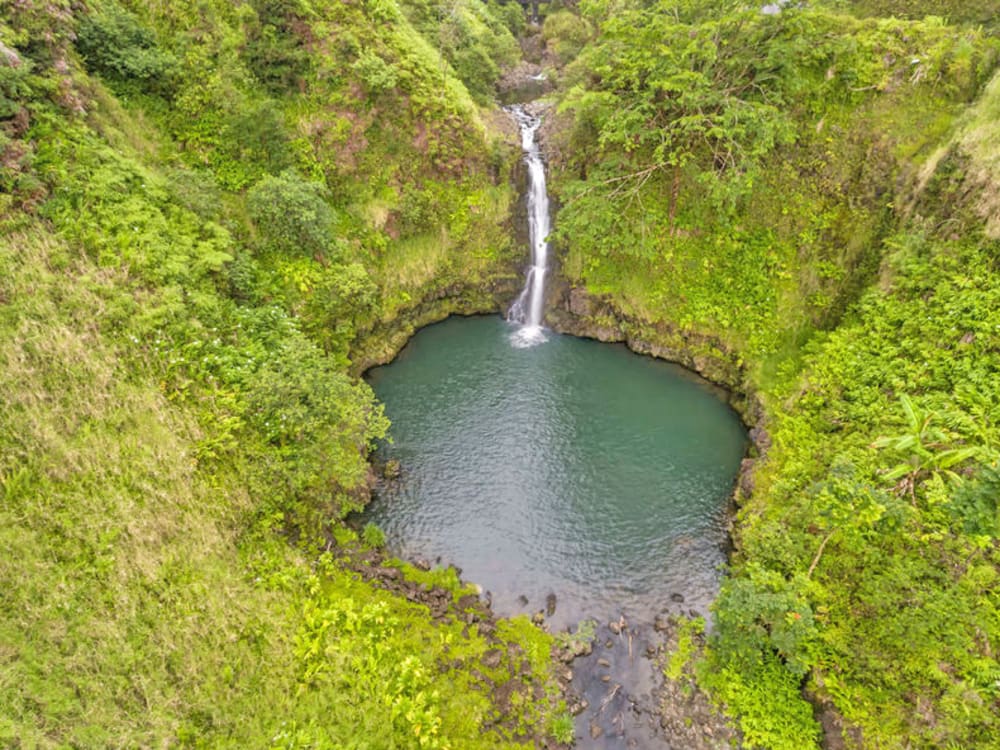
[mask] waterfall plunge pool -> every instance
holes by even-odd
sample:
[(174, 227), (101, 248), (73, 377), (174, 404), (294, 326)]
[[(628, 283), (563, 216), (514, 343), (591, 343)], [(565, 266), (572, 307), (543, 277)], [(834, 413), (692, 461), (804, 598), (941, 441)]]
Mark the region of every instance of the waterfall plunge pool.
[[(366, 516), (383, 528), (396, 555), (458, 565), (467, 579), (481, 584), (498, 615), (541, 613), (551, 627), (562, 629), (585, 620), (610, 623), (598, 630), (603, 646), (576, 663), (571, 689), (578, 697), (576, 725), (578, 750), (659, 750), (666, 739), (660, 732), (658, 683), (649, 626), (658, 613), (704, 615), (718, 588), (726, 541), (726, 505), (747, 440), (741, 424), (713, 389), (680, 367), (633, 355), (624, 348), (565, 336), (547, 336), (542, 327), (551, 220), (543, 154), (536, 136), (543, 120), (530, 104), (507, 109), (520, 128), (528, 176), (527, 201), (531, 256), (523, 290), (502, 322), (498, 318), (453, 319), (417, 333), (393, 364), (371, 371), (368, 377), (394, 425), (394, 441), (381, 447), (382, 458), (400, 462), (402, 476), (379, 491)], [(648, 657), (640, 665), (635, 646)]]
[(378, 447), (379, 459), (400, 461), (402, 475), (381, 487), (363, 517), (384, 529), (391, 553), (461, 567), (464, 577), (490, 592), (495, 611), (502, 615), (539, 612), (556, 596), (556, 610), (546, 621), (555, 630), (587, 619), (645, 621), (672, 607), (704, 615), (716, 593), (727, 543), (726, 518), (729, 499), (747, 441), (741, 421), (712, 387), (681, 367), (632, 353), (623, 347), (547, 332), (547, 343), (526, 349), (511, 344), (512, 325), (496, 317), (453, 318), (418, 332), (392, 364), (370, 370), (368, 378), (392, 422), (392, 442)]

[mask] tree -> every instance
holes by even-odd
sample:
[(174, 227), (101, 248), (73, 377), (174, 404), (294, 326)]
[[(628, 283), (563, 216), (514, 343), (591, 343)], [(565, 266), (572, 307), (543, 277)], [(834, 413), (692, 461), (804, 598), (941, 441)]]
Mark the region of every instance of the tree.
[(958, 444), (959, 435), (936, 425), (936, 413), (921, 410), (907, 395), (903, 394), (898, 398), (905, 414), (907, 431), (894, 436), (883, 436), (872, 442), (872, 448), (885, 449), (904, 456), (903, 460), (882, 473), (883, 480), (896, 483), (895, 491), (899, 494), (908, 494), (913, 497), (918, 482), (927, 477), (940, 473), (956, 481), (960, 477), (951, 469), (964, 461), (980, 456), (981, 450), (978, 446), (963, 446)]
[(335, 213), (326, 201), (326, 189), (324, 185), (306, 180), (293, 170), (287, 170), (276, 176), (268, 176), (259, 181), (248, 193), (248, 207), (266, 248), (272, 252), (322, 257), (339, 256), (341, 249), (334, 232)]
[(80, 24), (77, 36), (76, 45), (90, 70), (101, 74), (120, 87), (125, 88), (132, 86), (144, 91), (165, 96), (171, 93), (176, 82), (177, 70), (177, 61), (170, 53), (160, 48), (152, 32), (141, 25), (134, 16), (114, 5), (103, 10), (84, 17)]

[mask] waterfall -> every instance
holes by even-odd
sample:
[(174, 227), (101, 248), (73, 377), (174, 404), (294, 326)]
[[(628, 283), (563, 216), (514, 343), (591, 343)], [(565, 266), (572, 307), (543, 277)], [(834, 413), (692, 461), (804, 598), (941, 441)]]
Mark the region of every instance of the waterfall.
[(548, 267), (548, 247), (547, 238), (550, 232), (549, 203), (546, 186), (545, 168), (536, 138), (536, 134), (542, 122), (541, 117), (529, 113), (520, 104), (507, 108), (520, 127), (524, 156), (528, 169), (528, 208), (529, 238), (531, 246), (531, 265), (526, 275), (525, 285), (521, 293), (511, 306), (507, 315), (507, 320), (521, 326), (511, 339), (515, 346), (528, 347), (546, 341), (541, 325), (543, 310), (545, 278)]

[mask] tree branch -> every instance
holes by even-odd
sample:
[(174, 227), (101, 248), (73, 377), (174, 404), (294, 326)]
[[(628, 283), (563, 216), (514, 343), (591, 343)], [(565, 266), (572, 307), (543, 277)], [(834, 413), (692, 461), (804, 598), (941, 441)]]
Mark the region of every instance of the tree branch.
[(818, 564), (825, 548), (830, 539), (837, 529), (834, 528), (824, 537), (810, 566), (807, 572), (807, 579), (810, 578)]

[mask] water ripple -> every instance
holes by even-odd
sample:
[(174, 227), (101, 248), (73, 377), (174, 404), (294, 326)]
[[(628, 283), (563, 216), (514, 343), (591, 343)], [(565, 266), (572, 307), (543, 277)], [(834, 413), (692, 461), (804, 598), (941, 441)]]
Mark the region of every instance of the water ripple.
[(560, 627), (585, 617), (612, 618), (622, 611), (649, 618), (674, 596), (702, 613), (716, 593), (725, 540), (724, 509), (745, 445), (745, 434), (737, 418), (713, 392), (674, 367), (609, 346), (550, 333), (547, 346), (522, 349), (510, 347), (510, 326), (497, 318), (454, 319), (419, 332), (395, 364), (371, 372), (370, 379), (393, 422), (393, 443), (379, 447), (381, 456), (401, 461), (401, 480), (382, 489), (366, 515), (384, 528), (392, 548), (402, 554), (458, 564), (468, 578), (491, 590), (497, 610), (505, 614), (542, 609), (547, 593), (557, 593), (559, 604), (553, 625)]

